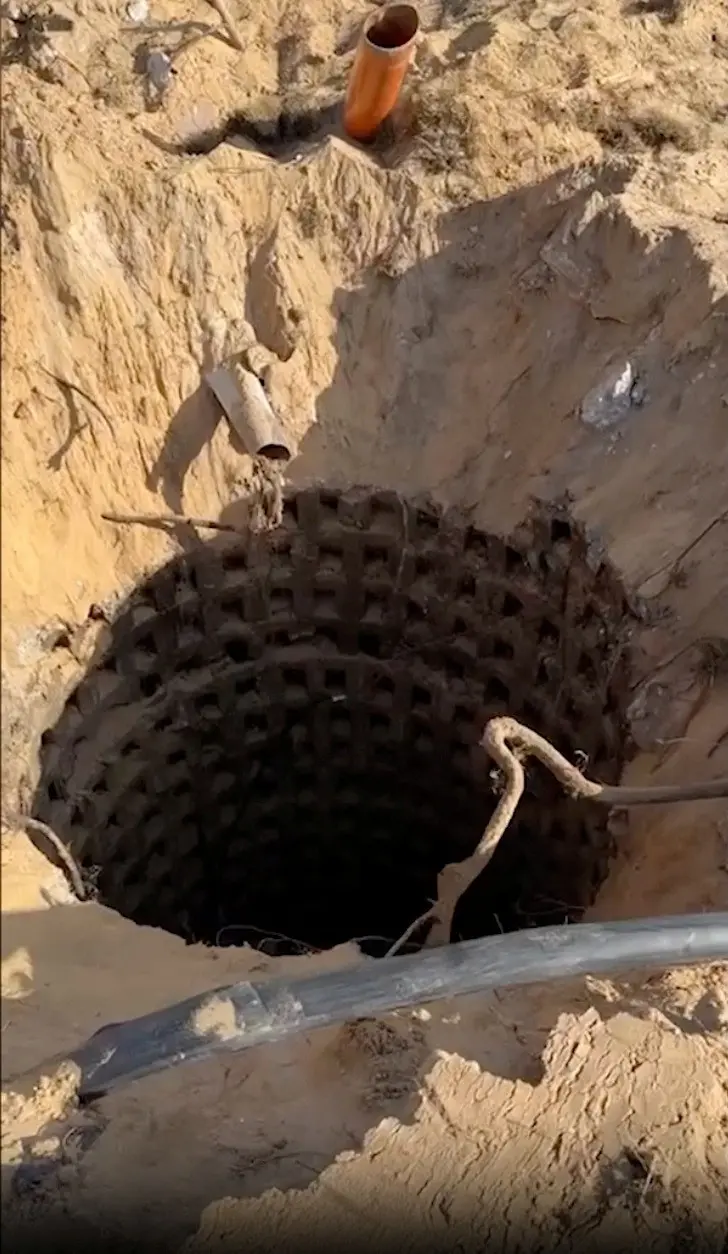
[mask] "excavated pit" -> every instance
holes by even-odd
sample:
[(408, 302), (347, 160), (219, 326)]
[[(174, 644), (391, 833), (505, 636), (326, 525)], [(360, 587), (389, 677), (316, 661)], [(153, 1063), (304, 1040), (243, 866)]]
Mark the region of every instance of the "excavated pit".
[[(286, 497), (281, 524), (269, 534), (225, 537), (171, 562), (136, 590), (110, 626), (109, 647), (73, 693), (57, 723), (43, 735), (35, 815), (52, 826), (96, 882), (101, 901), (138, 923), (159, 926), (191, 940), (256, 943), (279, 934), (322, 949), (354, 937), (370, 937), (362, 948), (377, 955), (426, 907), (442, 865), (471, 852), (495, 804), (492, 766), (477, 745), (488, 717), (506, 712), (528, 723), (604, 782), (617, 782), (624, 761), (630, 607), (617, 576), (566, 513), (536, 513), (510, 540), (478, 532), (461, 519), (383, 491), (305, 489)], [(549, 774), (534, 766), (519, 810), (489, 868), (460, 904), (454, 933), (468, 937), (580, 917), (605, 879), (614, 849), (605, 811), (566, 799)]]

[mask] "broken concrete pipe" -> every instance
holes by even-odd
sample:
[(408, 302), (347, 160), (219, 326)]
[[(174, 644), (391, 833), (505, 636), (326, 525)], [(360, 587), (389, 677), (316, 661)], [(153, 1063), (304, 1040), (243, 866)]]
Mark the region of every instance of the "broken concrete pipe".
[(288, 437), (272, 408), (259, 378), (251, 371), (239, 364), (229, 366), (221, 366), (206, 375), (205, 380), (227, 417), (234, 432), (250, 455), (264, 457), (276, 461), (289, 461), (294, 451), (293, 443)]
[(394, 4), (370, 16), (363, 27), (350, 77), (344, 108), (344, 129), (351, 139), (362, 142), (373, 139), (378, 129), (392, 112), (397, 102), (403, 81), (412, 58), (419, 25), (419, 16), (414, 6), (409, 4)]

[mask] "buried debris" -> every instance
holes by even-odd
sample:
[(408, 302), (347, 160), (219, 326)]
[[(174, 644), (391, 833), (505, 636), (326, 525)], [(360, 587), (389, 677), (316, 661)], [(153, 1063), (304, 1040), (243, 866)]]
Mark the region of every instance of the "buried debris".
[(246, 452), (253, 456), (261, 456), (273, 461), (289, 461), (295, 450), (282, 425), (273, 411), (261, 382), (255, 374), (241, 365), (217, 367), (205, 376), (205, 381), (227, 417), (233, 430), (243, 445)]
[(164, 51), (157, 49), (148, 52), (145, 65), (147, 103), (149, 107), (159, 107), (171, 83), (173, 74), (173, 67), (171, 57)]

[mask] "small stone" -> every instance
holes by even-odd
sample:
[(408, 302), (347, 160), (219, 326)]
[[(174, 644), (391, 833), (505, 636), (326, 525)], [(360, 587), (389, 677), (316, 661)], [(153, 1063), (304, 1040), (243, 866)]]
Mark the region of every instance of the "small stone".
[(126, 14), (129, 21), (135, 24), (139, 24), (143, 23), (147, 20), (149, 13), (149, 7), (148, 0), (131, 0), (126, 9)]
[(633, 406), (641, 405), (645, 397), (644, 387), (638, 383), (631, 363), (628, 361), (611, 369), (603, 381), (590, 391), (584, 399), (581, 406), (581, 418), (583, 422), (598, 429), (608, 429), (620, 421)]
[(166, 53), (159, 51), (151, 51), (147, 57), (146, 70), (150, 83), (160, 95), (165, 92), (171, 82), (172, 72), (172, 65), (170, 57)]

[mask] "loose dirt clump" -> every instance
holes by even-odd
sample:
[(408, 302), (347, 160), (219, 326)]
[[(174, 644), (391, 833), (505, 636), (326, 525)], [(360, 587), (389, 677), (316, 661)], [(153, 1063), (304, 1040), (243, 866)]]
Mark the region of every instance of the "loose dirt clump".
[[(370, 149), (345, 141), (339, 109), (363, 12), (352, 0), (229, 6), (244, 47), (234, 48), (212, 4), (155, 2), (146, 18), (79, 0), (56, 21), (31, 4), (2, 17), (4, 141), (2, 159), (3, 1200), (20, 1236), (40, 1247), (49, 1234), (170, 1249), (240, 1248), (241, 1232), (258, 1248), (363, 1243), (564, 1248), (720, 1249), (728, 1235), (726, 966), (513, 991), (445, 1002), (155, 1074), (77, 1109), (71, 1088), (37, 1089), (36, 1079), (98, 1029), (230, 984), (376, 962), (433, 895), (437, 870), (477, 840), (498, 788), (476, 746), (485, 718), (505, 713), (531, 724), (592, 777), (644, 786), (728, 775), (728, 528), (724, 474), (728, 376), (728, 136), (724, 5), (717, 0), (651, 4), (455, 1), (422, 5), (422, 35), (400, 109)], [(721, 801), (596, 817), (555, 795), (535, 772), (511, 831), (455, 926), (461, 936), (531, 925), (728, 909), (728, 821)], [(211, 369), (244, 354), (299, 452), (282, 477), (241, 451), (203, 379)], [(52, 827), (81, 879), (69, 871), (27, 816)], [(233, 1031), (229, 1015), (207, 1017), (200, 1030)]]
[(233, 1003), (229, 999), (221, 997), (213, 997), (206, 1002), (194, 1015), (191, 1022), (192, 1031), (199, 1035), (214, 1037), (219, 1040), (224, 1041), (233, 1038), (240, 1027), (236, 1022), (235, 1009)]

